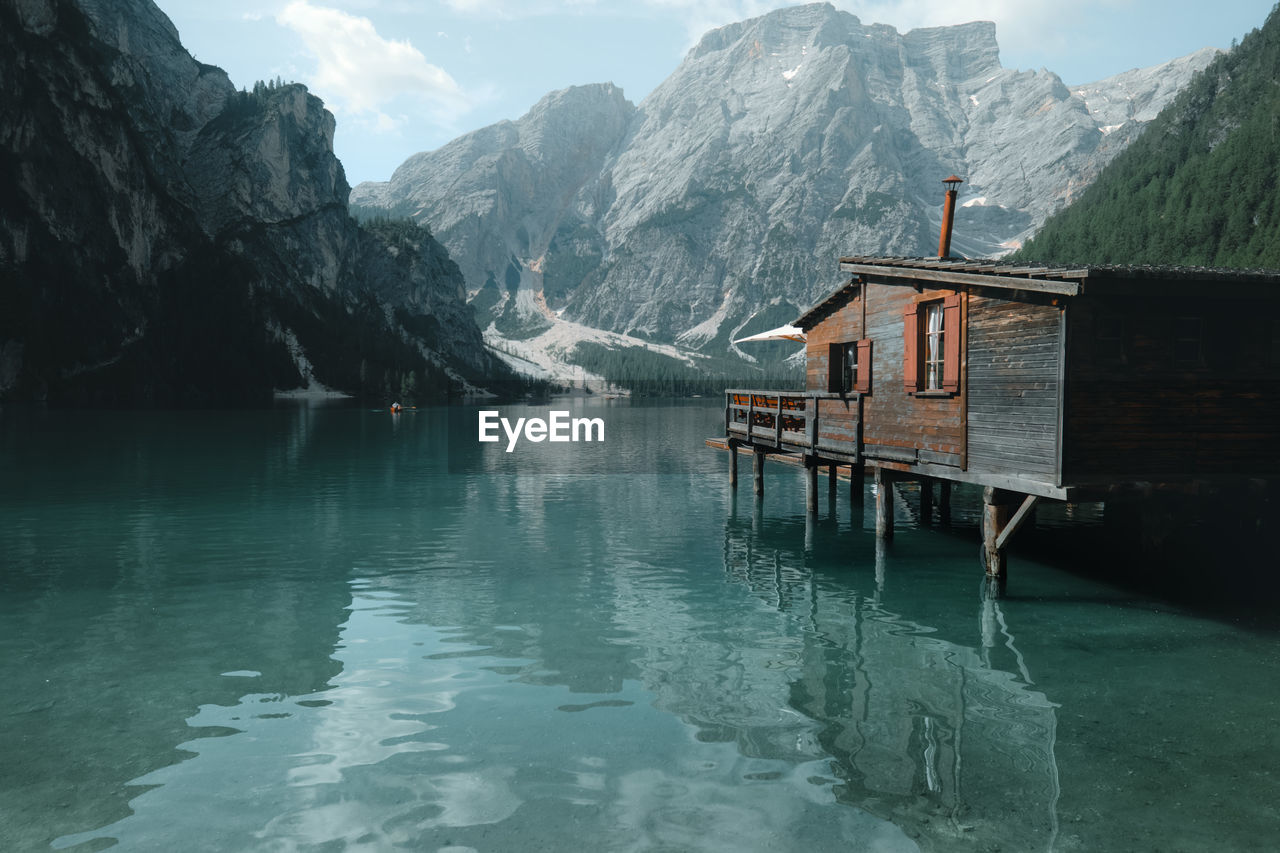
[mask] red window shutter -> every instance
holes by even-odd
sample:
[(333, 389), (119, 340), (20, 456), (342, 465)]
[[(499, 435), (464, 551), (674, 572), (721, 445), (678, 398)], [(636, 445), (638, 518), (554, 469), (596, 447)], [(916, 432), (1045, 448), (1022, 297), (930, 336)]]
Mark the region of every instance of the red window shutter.
[(943, 330), (943, 391), (957, 392), (959, 388), (960, 363), (961, 359), (960, 346), (962, 334), (961, 321), (961, 296), (957, 293), (946, 297), (944, 301)]
[(869, 338), (857, 342), (857, 361), (856, 392), (863, 394), (869, 394), (871, 390), (872, 348), (872, 342)]
[(838, 392), (843, 390), (842, 385), (844, 367), (842, 353), (840, 344), (833, 343), (828, 345), (828, 376), (827, 391), (832, 392)]
[(903, 382), (904, 390), (909, 393), (917, 391), (919, 387), (918, 351), (919, 335), (917, 312), (917, 305), (913, 304), (904, 311), (904, 341)]

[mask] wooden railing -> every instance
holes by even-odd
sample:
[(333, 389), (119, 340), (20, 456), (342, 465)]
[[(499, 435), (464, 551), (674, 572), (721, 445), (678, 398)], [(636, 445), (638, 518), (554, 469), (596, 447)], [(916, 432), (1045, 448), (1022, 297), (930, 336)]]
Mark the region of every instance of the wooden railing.
[[(775, 448), (830, 452), (842, 457), (857, 458), (860, 454), (858, 423), (860, 419), (861, 401), (857, 394), (843, 395), (829, 392), (807, 391), (788, 392), (731, 389), (726, 392), (725, 423), (727, 437), (749, 444), (769, 446)], [(836, 417), (830, 412), (824, 413), (824, 401), (832, 401), (825, 406), (833, 409), (838, 402), (841, 413)]]

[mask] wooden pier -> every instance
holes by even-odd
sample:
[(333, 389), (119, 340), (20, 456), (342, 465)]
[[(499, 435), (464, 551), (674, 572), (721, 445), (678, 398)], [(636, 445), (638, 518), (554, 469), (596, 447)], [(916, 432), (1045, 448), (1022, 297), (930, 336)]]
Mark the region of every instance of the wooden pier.
[(868, 474), (877, 482), (876, 532), (885, 540), (893, 536), (892, 483), (908, 479), (920, 482), (921, 519), (932, 519), (936, 494), (941, 518), (948, 516), (951, 483), (968, 483), (983, 488), (983, 557), (989, 586), (997, 592), (1005, 586), (1009, 540), (1034, 516), (1039, 501), (1111, 500), (1210, 489), (1227, 496), (1269, 490), (1280, 478), (1280, 273), (1219, 271), (1168, 267), (1023, 268), (991, 261), (850, 257), (839, 260), (848, 281), (793, 322), (807, 334), (805, 391), (727, 390), (722, 445), (729, 451), (731, 483), (737, 484), (738, 452), (752, 453), (754, 493), (763, 495), (765, 461), (770, 455), (805, 467), (807, 509), (817, 512), (819, 472), (825, 467), (834, 490), (836, 468), (848, 470), (857, 493)]

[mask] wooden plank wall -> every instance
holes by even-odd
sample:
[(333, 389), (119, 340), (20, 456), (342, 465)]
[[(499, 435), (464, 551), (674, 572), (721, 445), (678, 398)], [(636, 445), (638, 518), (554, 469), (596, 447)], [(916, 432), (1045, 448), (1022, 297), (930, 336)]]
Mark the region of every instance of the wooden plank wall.
[(861, 295), (850, 300), (846, 304), (808, 331), (806, 338), (806, 388), (810, 390), (827, 391), (829, 387), (829, 344), (855, 341), (863, 338), (861, 315)]
[(857, 452), (858, 424), (858, 408), (856, 395), (844, 398), (823, 399), (817, 400), (818, 416), (818, 447), (846, 452), (852, 454)]
[(952, 290), (925, 290), (919, 293), (911, 287), (870, 283), (867, 287), (867, 336), (873, 340), (873, 368), (871, 393), (864, 400), (863, 436), (868, 458), (878, 453), (898, 461), (925, 461), (959, 466), (962, 449), (961, 402), (958, 396), (922, 397), (907, 394), (903, 387), (903, 312), (913, 302), (945, 298)]
[(1050, 304), (1037, 304), (974, 294), (970, 296), (968, 315), (968, 470), (1016, 476), (1056, 484), (1058, 425), (1061, 309)]
[[(826, 392), (829, 387), (829, 344), (860, 340), (862, 336), (861, 296), (852, 299), (841, 308), (809, 331), (807, 335), (806, 389)], [(858, 412), (855, 395), (845, 399), (820, 400), (818, 404), (819, 444), (855, 453), (858, 422)]]
[[(1068, 482), (1126, 481), (1227, 475), (1280, 476), (1280, 370), (1271, 326), (1279, 309), (1274, 300), (1155, 300), (1148, 298), (1078, 298), (1070, 308), (1066, 435), (1064, 439), (1064, 476)], [(1198, 316), (1203, 322), (1203, 362), (1197, 366), (1179, 365), (1174, 360), (1174, 330), (1179, 316)], [(1111, 333), (1120, 317), (1123, 357), (1116, 359), (1114, 347), (1099, 346), (1098, 335), (1102, 318), (1108, 318)]]

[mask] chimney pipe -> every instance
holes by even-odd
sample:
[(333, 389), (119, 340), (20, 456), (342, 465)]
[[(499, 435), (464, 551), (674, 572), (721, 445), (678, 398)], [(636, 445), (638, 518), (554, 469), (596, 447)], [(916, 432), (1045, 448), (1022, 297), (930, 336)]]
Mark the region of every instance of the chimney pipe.
[(938, 253), (939, 258), (949, 258), (955, 206), (957, 195), (957, 185), (963, 183), (963, 179), (953, 175), (942, 181), (948, 187), (945, 196), (943, 215)]

